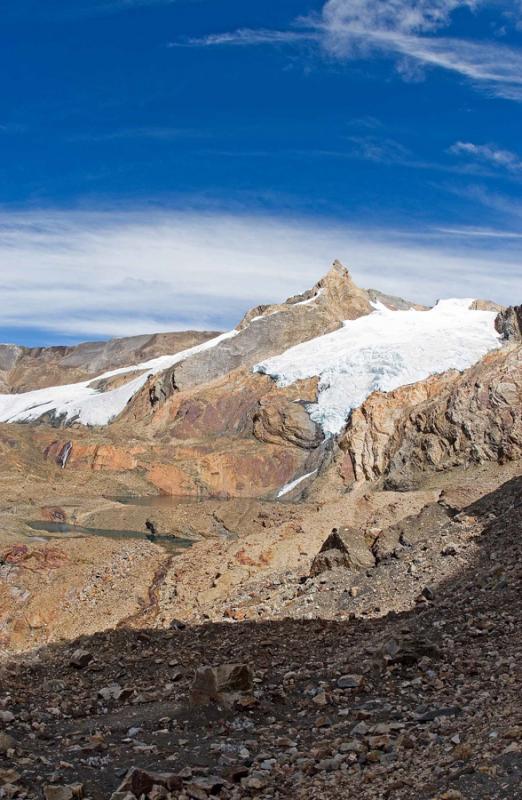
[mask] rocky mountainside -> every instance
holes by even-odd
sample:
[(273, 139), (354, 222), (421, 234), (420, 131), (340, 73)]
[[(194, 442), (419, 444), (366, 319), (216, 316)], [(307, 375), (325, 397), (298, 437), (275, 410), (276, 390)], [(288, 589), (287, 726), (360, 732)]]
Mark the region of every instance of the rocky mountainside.
[[(170, 495), (257, 497), (274, 497), (294, 484), (304, 491), (310, 482), (303, 476), (316, 476), (338, 449), (337, 434), (354, 425), (359, 410), (383, 393), (411, 383), (422, 393), (423, 379), (474, 365), (486, 353), (500, 347), (500, 334), (494, 329), (495, 310), (470, 310), (471, 301), (449, 301), (430, 310), (356, 287), (346, 270), (336, 261), (330, 272), (309, 291), (280, 305), (255, 308), (246, 315), (236, 329), (187, 349), (104, 372), (93, 380), (0, 397), (0, 419), (11, 422), (33, 421), (43, 423), (35, 433), (41, 453), (61, 466), (66, 447), (68, 470), (135, 470), (145, 474), (154, 488)], [(354, 441), (363, 434), (355, 430), (340, 442), (350, 456), (355, 480), (363, 471)]]
[(187, 331), (176, 333), (166, 333), (136, 336), (106, 341), (89, 342), (74, 346), (60, 346), (31, 348), (10, 344), (0, 344), (0, 392), (18, 393), (92, 378), (105, 371), (126, 366), (133, 363), (149, 360), (165, 353), (173, 353), (195, 346), (218, 334), (210, 332)]
[(186, 800), (261, 798), (392, 798), (399, 800), (509, 800), (521, 797), (522, 740), (520, 710), (520, 510), (522, 506), (522, 307), (503, 308), (485, 300), (446, 300), (431, 309), (358, 287), (338, 262), (312, 289), (281, 304), (252, 308), (232, 331), (219, 334), (167, 334), (60, 351), (2, 351), (5, 386), (0, 407), (0, 797)]

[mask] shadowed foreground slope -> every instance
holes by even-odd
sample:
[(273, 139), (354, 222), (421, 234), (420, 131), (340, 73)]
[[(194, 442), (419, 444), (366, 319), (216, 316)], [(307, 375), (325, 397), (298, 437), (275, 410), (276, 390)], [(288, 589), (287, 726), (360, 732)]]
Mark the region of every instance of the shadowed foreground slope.
[[(452, 581), (433, 587), (413, 611), (371, 620), (351, 620), (340, 623), (325, 620), (214, 624), (165, 631), (122, 629), (61, 646), (56, 645), (3, 666), (1, 674), (2, 733), (0, 737), (1, 780), (18, 788), (4, 788), (5, 796), (41, 797), (41, 785), (83, 783), (87, 797), (109, 798), (131, 765), (179, 775), (172, 797), (200, 799), (212, 795), (224, 798), (364, 798), (502, 800), (521, 798), (522, 716), (519, 702), (522, 650), (520, 627), (522, 540), (522, 478), (516, 478), (465, 510), (484, 529), (476, 561)], [(198, 665), (248, 662), (256, 677), (253, 693), (232, 709), (190, 707), (188, 702), (191, 679)], [(80, 645), (94, 657), (89, 665), (79, 670), (70, 665), (71, 654)], [(159, 788), (151, 797), (167, 796)]]

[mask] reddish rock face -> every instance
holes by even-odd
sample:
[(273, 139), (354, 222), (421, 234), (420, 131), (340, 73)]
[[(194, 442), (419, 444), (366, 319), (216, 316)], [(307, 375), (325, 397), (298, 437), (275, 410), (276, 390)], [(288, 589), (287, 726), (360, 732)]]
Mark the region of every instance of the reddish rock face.
[(237, 449), (224, 452), (214, 452), (199, 448), (180, 448), (177, 454), (178, 464), (159, 463), (151, 466), (148, 472), (148, 479), (163, 493), (173, 495), (208, 495), (224, 497), (250, 497), (263, 496), (275, 491), (291, 479), (300, 466), (303, 459), (298, 452), (268, 446), (261, 448), (252, 443), (238, 443)]
[(192, 478), (179, 467), (172, 464), (155, 464), (148, 470), (147, 477), (152, 484), (159, 489), (162, 494), (176, 496), (198, 496), (200, 489)]
[(356, 475), (352, 458), (351, 454), (348, 452), (344, 454), (341, 460), (339, 468), (339, 473), (342, 479), (345, 486), (350, 486), (356, 479)]
[(168, 424), (170, 435), (176, 440), (199, 439), (220, 434), (230, 434), (246, 432), (251, 425), (251, 421), (260, 397), (271, 390), (271, 382), (241, 371), (238, 375), (228, 376), (226, 380), (194, 393), (193, 397), (185, 393), (167, 409), (168, 413), (167, 419), (163, 418), (164, 423)]
[[(69, 442), (62, 440), (55, 440), (44, 449), (44, 459), (55, 462), (58, 467), (73, 469), (88, 469), (94, 471), (104, 470), (121, 471), (132, 470), (137, 467), (138, 461), (135, 453), (139, 452), (141, 448), (128, 449), (108, 444), (84, 444), (73, 439)], [(70, 447), (65, 464), (63, 464), (63, 456), (65, 449), (70, 443)]]

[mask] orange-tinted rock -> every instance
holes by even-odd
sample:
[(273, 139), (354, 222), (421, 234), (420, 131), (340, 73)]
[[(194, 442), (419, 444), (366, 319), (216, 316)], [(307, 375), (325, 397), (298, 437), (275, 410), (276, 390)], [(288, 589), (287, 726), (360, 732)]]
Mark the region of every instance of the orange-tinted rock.
[(84, 444), (76, 440), (68, 442), (61, 440), (56, 440), (44, 448), (43, 454), (46, 460), (52, 461), (59, 466), (63, 466), (62, 459), (65, 447), (69, 444), (71, 445), (65, 464), (66, 469), (78, 469), (85, 468), (95, 471), (103, 470), (122, 471), (135, 469), (138, 463), (137, 454), (142, 451), (144, 447), (128, 448), (105, 444)]
[(299, 451), (269, 446), (262, 447), (246, 442), (239, 442), (231, 450), (217, 451), (203, 447), (176, 449), (176, 464), (161, 463), (152, 465), (148, 471), (148, 479), (165, 494), (178, 495), (204, 495), (238, 497), (259, 497), (273, 492), (291, 479), (300, 466), (302, 458)]
[(175, 496), (185, 495), (192, 496), (197, 496), (202, 492), (192, 478), (181, 469), (173, 464), (155, 464), (149, 469), (147, 474), (148, 478), (163, 494)]
[(94, 470), (103, 470), (105, 469), (118, 471), (131, 470), (136, 468), (138, 462), (136, 456), (130, 451), (112, 446), (106, 445), (101, 445), (96, 448), (92, 459), (91, 468)]

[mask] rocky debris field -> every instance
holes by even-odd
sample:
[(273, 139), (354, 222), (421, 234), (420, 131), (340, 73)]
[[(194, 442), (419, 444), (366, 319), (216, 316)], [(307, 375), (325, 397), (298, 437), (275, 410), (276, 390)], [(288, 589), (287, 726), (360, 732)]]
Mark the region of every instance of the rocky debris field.
[(3, 664), (0, 673), (0, 796), (60, 800), (83, 797), (133, 800), (138, 797), (204, 800), (208, 798), (396, 798), (400, 800), (513, 800), (522, 797), (522, 710), (519, 703), (522, 654), (520, 627), (522, 540), (522, 479), (514, 479), (477, 503), (464, 520), (451, 518), (451, 510), (440, 506), (427, 512), (426, 526), (435, 524), (430, 514), (443, 515), (441, 527), (450, 526), (441, 560), (454, 559), (452, 525), (476, 528), (470, 561), (421, 593), (423, 599), (410, 610), (375, 618), (313, 619), (229, 622), (190, 626), (174, 622), (167, 631), (121, 629), (51, 646)]
[(521, 465), (512, 464), (505, 467), (487, 465), (438, 477), (438, 483), (444, 487), (413, 492), (350, 492), (345, 501), (284, 505), (274, 509), (257, 511), (250, 522), (243, 520), (244, 533), (234, 542), (219, 543), (201, 542), (174, 562), (159, 596), (158, 621), (166, 622), (171, 614), (189, 623), (232, 619), (237, 621), (287, 618), (348, 620), (354, 617), (368, 618), (384, 616), (391, 611), (399, 613), (430, 602), (440, 583), (456, 579), (461, 572), (471, 568), (480, 554), (482, 533), (491, 520), (490, 500), (501, 482), (506, 488), (519, 486), (515, 476)]

